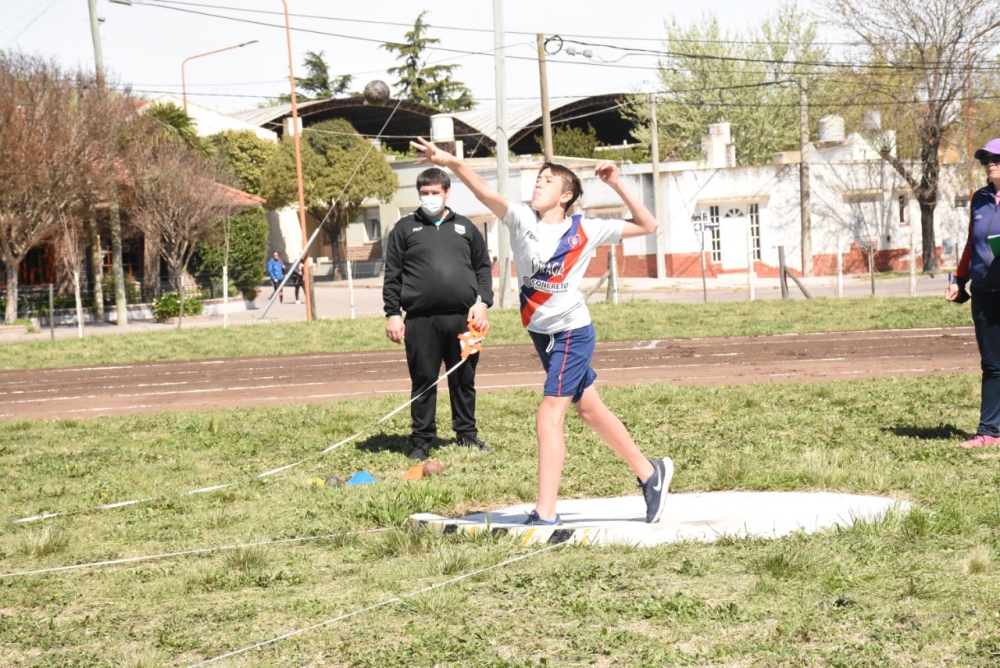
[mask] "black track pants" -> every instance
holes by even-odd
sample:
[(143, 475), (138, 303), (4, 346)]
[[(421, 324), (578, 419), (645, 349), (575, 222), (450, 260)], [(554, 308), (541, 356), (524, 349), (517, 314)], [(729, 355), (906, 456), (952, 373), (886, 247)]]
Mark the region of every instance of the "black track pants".
[[(405, 345), (408, 368), (411, 381), (411, 397), (419, 393), (437, 380), (440, 375), (457, 363), (461, 358), (458, 335), (469, 330), (466, 313), (446, 315), (408, 315), (405, 321)], [(458, 436), (478, 437), (475, 416), (476, 394), (474, 378), (479, 355), (474, 354), (448, 377), (449, 394), (452, 411), (452, 427)], [(436, 383), (433, 388), (411, 404), (412, 436), (431, 439), (437, 435), (436, 422), (436, 408), (437, 388)]]

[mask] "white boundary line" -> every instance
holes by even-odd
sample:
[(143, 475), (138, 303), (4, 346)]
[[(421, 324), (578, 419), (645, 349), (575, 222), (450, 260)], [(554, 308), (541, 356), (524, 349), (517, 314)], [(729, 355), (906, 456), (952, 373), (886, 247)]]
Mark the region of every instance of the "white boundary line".
[(207, 665), (305, 633), (363, 613), (377, 609), (429, 591), (455, 583), (494, 569), (520, 561), (559, 547), (567, 543), (556, 543), (530, 553), (509, 559), (502, 562), (467, 573), (439, 583), (418, 589), (406, 594), (402, 594), (372, 605), (325, 620), (307, 627), (301, 628), (240, 649), (229, 652), (188, 666), (188, 668), (196, 668)]
[(0, 574), (0, 579), (31, 576), (41, 574), (132, 563), (189, 555), (206, 553), (258, 546), (268, 546), (325, 539), (340, 536), (372, 534), (389, 530), (389, 528), (377, 528), (379, 529), (351, 532), (340, 532), (316, 536), (228, 545), (133, 557), (81, 564), (2, 574)]

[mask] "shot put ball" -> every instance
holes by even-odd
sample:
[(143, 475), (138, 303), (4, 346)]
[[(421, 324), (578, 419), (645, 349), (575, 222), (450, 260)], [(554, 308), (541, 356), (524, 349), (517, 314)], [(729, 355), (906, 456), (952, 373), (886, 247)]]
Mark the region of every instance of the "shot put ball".
[(372, 80), (363, 88), (363, 96), (368, 103), (374, 105), (381, 105), (386, 103), (390, 97), (390, 90), (387, 84), (380, 80)]

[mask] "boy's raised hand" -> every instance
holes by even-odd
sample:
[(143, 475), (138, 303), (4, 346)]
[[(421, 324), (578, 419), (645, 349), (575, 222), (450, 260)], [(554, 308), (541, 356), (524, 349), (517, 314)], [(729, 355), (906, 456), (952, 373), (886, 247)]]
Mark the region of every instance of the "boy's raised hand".
[(600, 161), (595, 167), (595, 175), (603, 182), (613, 187), (618, 185), (619, 175), (619, 171), (617, 165), (611, 161)]
[(417, 137), (415, 141), (411, 141), (410, 146), (423, 158), (416, 163), (417, 165), (432, 164), (439, 166), (447, 166), (450, 160), (455, 160), (453, 155), (437, 147), (431, 142), (429, 142), (421, 137)]

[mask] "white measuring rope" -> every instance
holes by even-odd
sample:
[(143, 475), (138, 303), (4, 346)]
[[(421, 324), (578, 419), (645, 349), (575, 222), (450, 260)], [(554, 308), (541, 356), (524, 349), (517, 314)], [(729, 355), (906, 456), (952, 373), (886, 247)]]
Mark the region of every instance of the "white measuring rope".
[(261, 546), (269, 546), (326, 539), (340, 536), (361, 535), (387, 531), (390, 527), (353, 532), (341, 532), (308, 537), (285, 539), (193, 549), (189, 550), (142, 556), (117, 559), (81, 564), (10, 573), (0, 575), (0, 579), (27, 576), (82, 569), (149, 561), (167, 558)]
[[(318, 458), (343, 445), (350, 442), (374, 427), (384, 422), (411, 404), (443, 380), (447, 378), (465, 362), (467, 358), (463, 358), (420, 392), (386, 415), (365, 427), (356, 433), (328, 447), (321, 451), (303, 459), (250, 477), (237, 482), (222, 484), (177, 493), (176, 496), (190, 495), (210, 492), (234, 486), (241, 483), (256, 479), (261, 479), (304, 464), (308, 461)], [(90, 511), (105, 510), (124, 507), (147, 502), (170, 498), (176, 495), (164, 495), (156, 497), (150, 497), (118, 502), (70, 511), (58, 511), (10, 520), (8, 524), (26, 523), (64, 516), (74, 515)]]
[(537, 555), (569, 543), (557, 543), (524, 555), (512, 558), (499, 563), (464, 574), (445, 581), (403, 594), (369, 606), (328, 619), (313, 625), (292, 631), (247, 647), (232, 651), (198, 663), (189, 665), (188, 668), (196, 668), (207, 665), (305, 633), (366, 612), (371, 611), (438, 588), (464, 580), (469, 578)]

